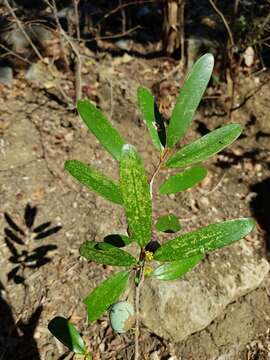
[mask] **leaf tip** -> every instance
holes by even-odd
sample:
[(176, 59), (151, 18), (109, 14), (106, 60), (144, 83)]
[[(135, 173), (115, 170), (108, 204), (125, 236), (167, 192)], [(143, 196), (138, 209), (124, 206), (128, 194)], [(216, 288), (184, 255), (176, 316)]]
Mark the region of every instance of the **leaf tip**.
[(213, 68), (214, 66), (214, 57), (212, 53), (208, 53), (204, 54), (201, 58), (201, 59), (206, 60), (207, 60), (207, 62), (209, 66), (209, 67)]

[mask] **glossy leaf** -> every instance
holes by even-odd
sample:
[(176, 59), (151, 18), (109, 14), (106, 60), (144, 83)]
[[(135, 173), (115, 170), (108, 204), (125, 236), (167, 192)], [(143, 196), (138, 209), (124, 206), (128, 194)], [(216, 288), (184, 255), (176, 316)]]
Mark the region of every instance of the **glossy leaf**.
[(118, 132), (111, 124), (98, 108), (96, 108), (93, 104), (86, 100), (79, 100), (77, 104), (77, 109), (80, 116), (86, 125), (89, 129), (96, 137), (103, 146), (116, 160), (120, 160), (122, 146), (124, 145), (124, 141)]
[(207, 174), (207, 170), (205, 168), (201, 167), (192, 167), (182, 172), (172, 176), (162, 184), (159, 190), (160, 195), (161, 194), (172, 194), (186, 190), (194, 186), (203, 180)]
[(84, 300), (85, 305), (87, 306), (88, 322), (92, 322), (98, 319), (109, 307), (111, 305), (117, 301), (119, 297), (125, 289), (127, 285), (129, 276), (129, 271), (123, 271), (114, 274), (96, 287)]
[(236, 220), (231, 220), (210, 225), (188, 233), (169, 241), (157, 249), (154, 255), (155, 260), (162, 261), (174, 261), (183, 259), (206, 253), (213, 250), (226, 246), (245, 237), (253, 228), (255, 224), (254, 220), (250, 218), (241, 218)]
[(237, 139), (240, 135), (242, 131), (242, 127), (237, 124), (229, 124), (213, 131), (204, 136), (192, 143), (184, 147), (171, 156), (166, 163), (166, 167), (183, 167), (189, 165), (207, 160), (210, 157), (214, 155), (229, 145)]
[(65, 169), (82, 184), (86, 186), (91, 190), (95, 192), (111, 202), (118, 204), (122, 204), (122, 197), (120, 189), (118, 185), (104, 175), (98, 171), (87, 165), (77, 160), (70, 160), (65, 162)]
[(133, 146), (127, 144), (123, 147), (120, 165), (120, 185), (122, 193), (123, 201), (131, 237), (133, 239), (142, 247), (147, 244), (151, 237), (152, 205), (147, 177), (141, 160), (136, 150)]
[(82, 355), (86, 355), (87, 351), (86, 347), (82, 338), (80, 334), (76, 328), (66, 319), (62, 317), (58, 316), (49, 321), (48, 328), (52, 335), (56, 338), (73, 352)]
[(177, 279), (181, 277), (193, 268), (202, 260), (204, 256), (200, 254), (192, 257), (188, 258), (163, 264), (157, 268), (151, 273), (151, 277), (154, 277), (160, 280), (173, 280)]
[(124, 247), (132, 243), (132, 239), (125, 235), (119, 234), (109, 234), (111, 235), (107, 235), (104, 239), (104, 242), (112, 246), (117, 247)]
[(80, 255), (87, 259), (89, 261), (93, 261), (99, 264), (103, 264), (117, 266), (130, 266), (136, 264), (137, 260), (133, 256), (126, 252), (111, 245), (104, 243), (97, 243), (93, 241), (85, 241), (80, 248)]
[(173, 233), (178, 232), (181, 228), (180, 222), (176, 216), (172, 214), (170, 214), (168, 215), (160, 216), (157, 221), (156, 224), (156, 229), (159, 231), (167, 233)]
[(172, 149), (176, 143), (185, 135), (187, 129), (200, 102), (211, 76), (214, 64), (214, 59), (212, 54), (205, 54), (196, 62), (184, 83), (179, 95), (168, 126), (167, 133), (167, 146)]
[(154, 97), (149, 90), (143, 87), (139, 87), (137, 93), (139, 106), (145, 120), (146, 124), (154, 145), (161, 153), (166, 143), (166, 135), (164, 122), (162, 116), (159, 112)]

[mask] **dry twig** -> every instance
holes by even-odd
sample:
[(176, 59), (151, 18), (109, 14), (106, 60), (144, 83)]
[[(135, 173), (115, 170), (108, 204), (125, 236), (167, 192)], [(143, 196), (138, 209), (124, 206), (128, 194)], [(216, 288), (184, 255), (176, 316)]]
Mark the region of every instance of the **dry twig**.
[[(62, 35), (68, 43), (72, 49), (74, 53), (76, 58), (75, 65), (75, 94), (76, 102), (81, 98), (82, 94), (82, 86), (81, 73), (82, 63), (80, 53), (71, 37), (68, 35), (61, 25), (61, 24), (57, 15), (57, 9), (55, 0), (51, 0), (51, 3), (49, 0), (45, 0), (48, 5), (51, 9), (54, 15), (57, 26), (60, 33), (60, 37)], [(77, 35), (78, 37), (78, 32)]]

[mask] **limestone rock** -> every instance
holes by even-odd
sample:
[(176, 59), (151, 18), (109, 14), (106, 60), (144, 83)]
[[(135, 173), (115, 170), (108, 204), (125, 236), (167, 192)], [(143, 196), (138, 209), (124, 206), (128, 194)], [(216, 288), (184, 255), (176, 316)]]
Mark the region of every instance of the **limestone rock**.
[(191, 334), (201, 330), (208, 326), (212, 321), (222, 313), (226, 306), (255, 289), (260, 285), (269, 271), (270, 267), (269, 263), (264, 259), (258, 256), (250, 246), (242, 240), (241, 243), (236, 244), (220, 251), (212, 254), (206, 259), (194, 270), (183, 278), (176, 281), (163, 281), (151, 279), (146, 280), (142, 288), (141, 307), (141, 315), (143, 323), (153, 332), (162, 337), (177, 342), (181, 341)]

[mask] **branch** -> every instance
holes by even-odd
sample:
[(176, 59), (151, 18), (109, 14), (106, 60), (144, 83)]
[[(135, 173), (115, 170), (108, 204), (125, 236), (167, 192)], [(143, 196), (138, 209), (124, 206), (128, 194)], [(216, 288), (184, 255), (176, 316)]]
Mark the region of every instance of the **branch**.
[(44, 58), (43, 57), (29, 36), (26, 32), (20, 20), (16, 15), (13, 9), (10, 5), (8, 1), (9, 0), (4, 0), (4, 3), (6, 7), (7, 7), (15, 22), (18, 27), (28, 42), (39, 59), (43, 62), (44, 62)]
[(222, 12), (220, 11), (216, 5), (213, 0), (209, 0), (210, 3), (213, 8), (219, 16), (221, 19), (226, 29), (230, 40), (231, 46), (232, 48), (234, 45), (234, 40), (232, 32), (226, 19)]
[(76, 102), (81, 98), (82, 92), (82, 88), (81, 73), (82, 63), (80, 54), (76, 46), (72, 40), (63, 28), (61, 24), (57, 15), (57, 9), (56, 5), (55, 0), (52, 0), (51, 4), (49, 0), (45, 0), (45, 1), (51, 9), (53, 12), (58, 29), (60, 33), (66, 40), (72, 49), (76, 57), (75, 66), (75, 92)]
[(32, 64), (29, 60), (23, 57), (10, 49), (4, 45), (2, 44), (0, 44), (0, 48), (1, 48), (7, 51), (6, 53), (1, 55), (1, 57), (3, 57), (10, 54), (22, 61), (30, 65)]

